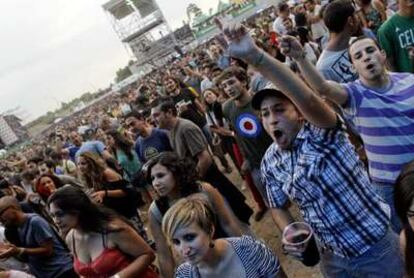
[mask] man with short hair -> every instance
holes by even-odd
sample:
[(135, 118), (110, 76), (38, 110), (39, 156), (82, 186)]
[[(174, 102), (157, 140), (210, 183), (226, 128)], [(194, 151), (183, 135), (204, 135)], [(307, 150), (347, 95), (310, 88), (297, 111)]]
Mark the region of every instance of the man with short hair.
[(319, 72), (323, 75), (325, 79), (340, 82), (350, 82), (356, 80), (358, 76), (353, 70), (351, 62), (348, 53), (348, 47), (349, 41), (352, 36), (357, 36), (362, 35), (362, 26), (355, 12), (355, 8), (349, 0), (338, 0), (328, 4), (323, 14), (324, 22), (329, 31), (329, 40), (325, 48), (321, 54), (316, 65)]
[(410, 0), (399, 0), (399, 7), (398, 12), (382, 24), (378, 31), (378, 36), (381, 47), (384, 49), (387, 55), (387, 61), (392, 71), (401, 72), (410, 72), (414, 73), (414, 55), (410, 53), (414, 52), (414, 1)]
[(82, 138), (78, 132), (74, 131), (73, 131), (69, 133), (69, 138), (72, 144), (72, 145), (67, 148), (67, 149), (69, 152), (69, 156), (72, 161), (76, 163), (76, 154), (82, 144)]
[(251, 106), (252, 95), (248, 90), (248, 77), (246, 72), (241, 68), (232, 66), (223, 71), (221, 75), (216, 78), (216, 82), (222, 89), (229, 99), (223, 105), (223, 114), (230, 124), (235, 133), (235, 137), (238, 144), (243, 155), (244, 161), (241, 167), (242, 172), (251, 174), (255, 187), (260, 195), (252, 191), (255, 200), (258, 205), (259, 209), (257, 213), (257, 219), (260, 219), (267, 210), (266, 201), (266, 191), (260, 179), (260, 163), (263, 156), (272, 141), (268, 134), (265, 132), (256, 112)]
[(209, 51), (211, 55), (212, 60), (215, 61), (215, 62), (220, 69), (223, 70), (228, 67), (230, 66), (230, 57), (223, 49), (218, 43), (211, 43), (209, 47)]
[(6, 249), (0, 254), (0, 258), (4, 258), (26, 256), (28, 259), (28, 263), (30, 270), (36, 277), (53, 278), (73, 278), (78, 277), (74, 271), (72, 258), (70, 253), (63, 243), (58, 234), (53, 229), (48, 222), (36, 214), (27, 214), (23, 212), (17, 200), (13, 197), (9, 196), (5, 196), (0, 199), (0, 220), (6, 227), (17, 227), (17, 236), (21, 244), (17, 246), (9, 244)]
[[(390, 229), (387, 207), (381, 198), (374, 192), (368, 175), (348, 139), (342, 122), (333, 109), (316, 94), (297, 76), (285, 65), (273, 58), (257, 47), (245, 29), (238, 25), (229, 25), (223, 31), (231, 41), (229, 52), (233, 55), (256, 67), (262, 74), (276, 85), (279, 90), (269, 89), (256, 93), (252, 101), (253, 108), (260, 110), (264, 127), (274, 142), (267, 151), (263, 160), (261, 169), (274, 221), (282, 231), (294, 220), (288, 210), (289, 200), (295, 202), (299, 207), (304, 219), (312, 228), (320, 249), (322, 271), (325, 277), (402, 277), (402, 262), (400, 253), (398, 236)], [(300, 252), (294, 245), (284, 242), (287, 251), (293, 249)]]
[(273, 23), (273, 31), (277, 33), (278, 36), (286, 35), (289, 30), (288, 31), (287, 25), (291, 24), (291, 27), (294, 27), (294, 16), (290, 14), (290, 8), (288, 4), (284, 2), (282, 2), (278, 4), (277, 9), (277, 17)]
[(201, 93), (205, 91), (207, 89), (214, 87), (214, 83), (212, 81), (212, 70), (215, 66), (215, 63), (211, 62), (204, 62), (201, 67), (202, 71), (203, 79), (201, 82), (200, 87)]
[(206, 121), (203, 115), (203, 106), (194, 94), (187, 88), (180, 88), (179, 81), (174, 78), (170, 76), (164, 77), (164, 86), (166, 90), (168, 96), (172, 98), (175, 104), (178, 108), (180, 117), (191, 121), (195, 124), (202, 129), (206, 126)]
[(307, 23), (310, 24), (311, 28), (312, 36), (313, 41), (317, 42), (321, 48), (323, 38), (328, 36), (328, 31), (321, 17), (321, 5), (317, 4), (315, 0), (306, 0), (304, 4), (308, 13), (307, 14)]
[(345, 84), (340, 84), (325, 80), (311, 64), (302, 59), (303, 51), (297, 40), (290, 38), (287, 54), (296, 60), (302, 73), (309, 85), (324, 97), (343, 108), (345, 118), (351, 122), (358, 132), (364, 144), (368, 160), (369, 171), (374, 187), (390, 206), (393, 229), (397, 232), (402, 228), (395, 210), (393, 193), (395, 182), (403, 166), (414, 159), (414, 121), (411, 114), (414, 103), (414, 75), (409, 73), (394, 73), (386, 71), (386, 55), (372, 39), (364, 37), (360, 37), (350, 42), (349, 53), (354, 67), (359, 76), (356, 81)]
[(167, 151), (171, 151), (172, 149), (170, 145), (168, 134), (166, 130), (155, 128), (148, 123), (145, 118), (144, 115), (136, 111), (132, 111), (127, 117), (125, 123), (130, 132), (137, 135), (135, 143), (135, 150), (137, 154), (140, 161), (144, 163), (157, 156), (161, 153)]

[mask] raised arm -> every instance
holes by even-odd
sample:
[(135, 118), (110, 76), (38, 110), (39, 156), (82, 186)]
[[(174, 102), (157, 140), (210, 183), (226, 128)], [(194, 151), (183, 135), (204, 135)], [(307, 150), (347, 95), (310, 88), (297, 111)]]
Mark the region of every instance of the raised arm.
[(283, 54), (292, 58), (292, 59), (296, 60), (302, 75), (306, 80), (311, 87), (321, 96), (326, 98), (335, 103), (341, 106), (346, 103), (348, 99), (348, 95), (345, 89), (339, 84), (335, 82), (326, 80), (319, 72), (314, 65), (305, 58), (305, 54), (303, 49), (300, 43), (296, 38), (289, 36), (284, 36), (281, 40), (281, 49)]
[(239, 58), (252, 65), (266, 78), (275, 84), (295, 105), (307, 121), (321, 128), (330, 128), (336, 126), (337, 120), (335, 112), (296, 75), (286, 66), (263, 51), (256, 46), (244, 26), (236, 24), (232, 24), (224, 28), (224, 33), (230, 42), (229, 47), (230, 55)]

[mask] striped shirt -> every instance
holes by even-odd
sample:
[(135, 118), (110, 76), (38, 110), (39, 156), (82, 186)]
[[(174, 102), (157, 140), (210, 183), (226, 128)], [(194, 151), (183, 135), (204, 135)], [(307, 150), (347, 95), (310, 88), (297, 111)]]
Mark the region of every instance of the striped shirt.
[(370, 175), (373, 181), (393, 184), (401, 171), (402, 166), (414, 159), (414, 74), (406, 73), (390, 73), (390, 85), (383, 90), (375, 90), (364, 86), (359, 80), (349, 83), (343, 85), (348, 93), (348, 101), (344, 107), (345, 117), (351, 121), (358, 131), (363, 141), (368, 159)]
[[(231, 238), (225, 238), (233, 249), (235, 253), (239, 258), (244, 268), (245, 278), (275, 278), (278, 272), (279, 272), (280, 266), (278, 259), (268, 247), (262, 242), (249, 236), (241, 236), (243, 237)], [(187, 262), (180, 265), (175, 274), (175, 278), (201, 278), (197, 266)]]
[(338, 124), (338, 127), (331, 129), (320, 129), (306, 122), (295, 140), (292, 150), (281, 150), (274, 142), (268, 149), (263, 159), (261, 167), (262, 178), (266, 187), (270, 208), (282, 208), (289, 199), (297, 203), (305, 221), (312, 227), (320, 245), (341, 257), (351, 258), (361, 255), (384, 236), (388, 228), (389, 219), (383, 207), (384, 203), (374, 191), (363, 165), (360, 161), (347, 137), (343, 124)]

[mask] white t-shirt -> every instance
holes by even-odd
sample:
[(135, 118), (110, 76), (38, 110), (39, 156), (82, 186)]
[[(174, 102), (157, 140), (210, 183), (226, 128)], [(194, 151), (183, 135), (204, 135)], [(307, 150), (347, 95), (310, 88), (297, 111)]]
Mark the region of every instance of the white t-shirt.
[[(279, 35), (286, 35), (287, 31), (283, 23), (283, 19), (279, 17), (277, 17), (275, 21), (273, 23), (273, 31), (274, 31)], [(292, 21), (293, 28), (295, 25), (295, 20), (294, 15), (290, 14), (289, 17)]]
[(334, 81), (340, 83), (347, 83), (356, 80), (358, 77), (357, 73), (352, 70), (351, 65), (352, 65), (348, 54), (347, 49), (340, 51), (331, 51), (326, 49), (322, 51), (322, 52), (316, 65), (317, 68), (325, 78), (325, 79)]
[[(324, 23), (322, 19), (317, 22), (312, 24), (311, 25), (312, 36), (313, 40), (316, 40), (324, 36), (328, 33), (328, 30)], [(316, 5), (312, 14), (314, 16), (319, 16), (320, 10), (321, 10), (321, 6), (320, 5)]]
[[(309, 42), (304, 45), (304, 47), (305, 57), (308, 61), (314, 65), (317, 63), (317, 57), (315, 51), (314, 52), (314, 47), (317, 48), (317, 46), (316, 44), (312, 42)], [(313, 45), (313, 48), (312, 45), (310, 44), (314, 44)]]

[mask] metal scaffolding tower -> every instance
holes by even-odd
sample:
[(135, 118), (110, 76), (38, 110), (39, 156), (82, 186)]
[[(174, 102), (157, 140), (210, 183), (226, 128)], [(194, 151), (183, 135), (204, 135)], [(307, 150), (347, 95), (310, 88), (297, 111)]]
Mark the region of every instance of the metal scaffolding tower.
[(177, 42), (163, 14), (155, 0), (111, 0), (102, 6), (107, 15), (114, 30), (122, 42), (127, 45), (130, 50), (137, 60), (137, 64), (143, 66), (147, 64), (155, 66), (159, 66), (165, 63), (170, 55), (174, 52)]

